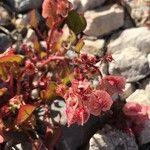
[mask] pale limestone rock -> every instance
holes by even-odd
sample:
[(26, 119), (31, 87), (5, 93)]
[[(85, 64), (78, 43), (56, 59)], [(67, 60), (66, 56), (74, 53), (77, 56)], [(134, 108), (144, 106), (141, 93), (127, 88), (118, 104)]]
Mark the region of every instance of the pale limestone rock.
[(116, 74), (123, 75), (127, 80), (127, 82), (135, 82), (140, 80), (143, 79), (150, 74), (150, 70), (148, 61), (146, 57), (146, 54), (144, 54), (137, 49), (138, 48), (132, 47), (126, 47), (128, 48), (124, 48), (120, 49), (112, 54), (112, 56), (114, 59), (114, 60), (109, 66), (109, 73), (112, 74)]
[(108, 46), (108, 51), (112, 53), (113, 53), (117, 51), (122, 51), (122, 49), (129, 47), (135, 47), (137, 48), (143, 53), (149, 54), (150, 52), (150, 30), (146, 27), (141, 27), (137, 28), (133, 28), (127, 29), (121, 32), (118, 38), (115, 38), (113, 35), (110, 42)]
[(149, 16), (150, 8), (148, 5), (148, 0), (146, 4), (146, 0), (124, 0), (124, 3), (127, 8), (127, 9), (131, 16), (134, 20), (137, 26), (142, 26), (149, 20)]
[(105, 42), (103, 39), (99, 39), (94, 41), (88, 40), (84, 40), (85, 44), (81, 51), (81, 52), (89, 54), (96, 55), (100, 56), (103, 55), (103, 50), (102, 50), (104, 46)]
[(130, 136), (127, 134), (112, 128), (111, 126), (105, 125), (105, 127), (101, 130), (94, 134), (92, 138), (90, 139), (89, 144), (89, 148), (88, 146), (87, 150), (138, 150), (138, 147), (135, 141), (135, 140), (134, 136)]
[(85, 30), (85, 32), (87, 35), (94, 36), (100, 36), (108, 34), (124, 25), (124, 12), (123, 8), (118, 5), (114, 4), (116, 5), (106, 6), (100, 9), (85, 12), (85, 14), (84, 15), (87, 21), (87, 26)]

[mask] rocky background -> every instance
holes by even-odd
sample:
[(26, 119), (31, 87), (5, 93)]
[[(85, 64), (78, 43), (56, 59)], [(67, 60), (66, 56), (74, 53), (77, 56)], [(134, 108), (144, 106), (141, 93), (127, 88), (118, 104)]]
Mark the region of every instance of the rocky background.
[[(125, 92), (120, 98), (124, 99), (128, 102), (136, 102), (142, 104), (150, 105), (150, 2), (147, 0), (77, 0), (70, 0), (73, 4), (75, 9), (84, 14), (87, 21), (87, 27), (85, 31), (85, 38), (86, 36), (85, 46), (82, 51), (95, 55), (102, 55), (106, 47), (113, 56), (114, 60), (110, 65), (106, 64), (101, 69), (104, 74), (122, 74), (127, 80)], [(66, 127), (66, 119), (64, 115), (65, 111), (65, 106), (64, 101), (56, 100), (51, 107), (53, 111), (54, 120), (61, 123), (63, 127), (63, 135), (60, 142), (56, 147), (56, 150), (130, 150), (150, 150), (150, 122), (146, 122), (144, 130), (137, 136), (132, 136), (115, 129), (111, 126), (107, 124), (104, 127), (103, 124), (107, 122), (107, 118), (103, 120), (96, 117), (91, 117), (89, 121), (83, 127), (75, 125), (69, 128)], [(36, 9), (36, 12), (39, 17), (40, 29), (44, 30), (43, 20), (41, 13), (41, 7), (43, 0), (0, 0), (0, 53), (6, 50), (10, 45), (16, 46), (22, 42), (31, 42), (36, 32), (28, 26), (29, 13), (32, 9)], [(14, 148), (11, 148), (9, 144), (5, 148), (6, 150), (17, 149), (15, 147), (19, 147), (19, 149), (30, 150), (30, 143), (22, 143), (16, 144)]]

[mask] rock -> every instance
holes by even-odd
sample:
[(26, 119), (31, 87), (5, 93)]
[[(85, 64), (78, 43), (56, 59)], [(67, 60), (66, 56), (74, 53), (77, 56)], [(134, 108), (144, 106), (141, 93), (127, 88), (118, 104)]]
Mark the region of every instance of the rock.
[(122, 51), (122, 49), (129, 47), (135, 47), (137, 48), (143, 53), (149, 54), (150, 52), (150, 30), (148, 28), (144, 27), (138, 27), (140, 28), (135, 28), (127, 29), (121, 32), (119, 36), (119, 37), (112, 36), (111, 40), (108, 46), (108, 51), (112, 53), (116, 52), (117, 51)]
[(123, 93), (122, 95), (121, 93), (121, 98), (124, 99), (128, 98), (135, 90), (136, 89), (134, 84), (132, 83), (126, 83), (124, 92)]
[(7, 3), (17, 12), (21, 13), (32, 9), (36, 9), (41, 7), (42, 5), (43, 0), (22, 0), (24, 1), (20, 0), (6, 0)]
[(54, 122), (58, 124), (58, 123), (62, 125), (66, 125), (67, 124), (66, 111), (66, 103), (62, 100), (56, 100), (51, 104), (50, 109), (50, 114), (51, 112), (50, 117), (51, 118), (52, 118), (54, 119), (50, 121), (53, 122), (54, 124)]
[(105, 40), (101, 39), (99, 39), (94, 41), (88, 40), (84, 40), (85, 44), (81, 51), (81, 52), (94, 55), (102, 56), (104, 52), (102, 49), (103, 49), (105, 44)]
[(9, 36), (3, 33), (0, 33), (0, 53), (3, 53), (6, 49), (12, 45), (12, 42)]
[(126, 133), (121, 132), (123, 131), (119, 131), (117, 130), (112, 128), (111, 126), (105, 125), (105, 127), (101, 130), (94, 134), (92, 138), (90, 139), (89, 144), (89, 148), (88, 146), (87, 150), (138, 150), (138, 145), (136, 144), (134, 136), (130, 136)]
[(145, 24), (149, 19), (149, 15), (150, 7), (149, 7), (147, 3), (146, 5), (146, 1), (142, 0), (134, 1), (136, 0), (124, 0), (125, 6), (126, 4), (127, 9), (131, 16), (134, 20), (137, 26), (141, 26)]
[(149, 64), (150, 67), (150, 55), (149, 53), (147, 57)]
[(32, 148), (32, 144), (28, 142), (16, 143), (13, 142), (15, 141), (10, 141), (8, 142), (7, 142), (5, 146), (5, 150), (31, 150)]
[(135, 24), (133, 20), (127, 11), (125, 11), (124, 21), (124, 25), (123, 28), (126, 29), (135, 27)]
[(124, 76), (127, 80), (127, 82), (135, 82), (140, 80), (143, 79), (150, 74), (150, 69), (148, 61), (146, 57), (146, 54), (144, 54), (137, 49), (138, 48), (132, 47), (128, 47), (128, 45), (127, 44), (127, 48), (121, 48), (117, 51), (115, 51), (112, 55), (113, 59), (114, 57), (114, 62), (110, 63), (109, 68), (109, 73), (112, 74), (120, 74)]
[(63, 134), (59, 142), (56, 146), (56, 149), (59, 150), (77, 150), (80, 146), (80, 149), (82, 144), (83, 146), (95, 131), (99, 126), (100, 128), (100, 124), (103, 124), (100, 122), (100, 118), (93, 116), (91, 116), (87, 123), (82, 126), (80, 124), (80, 126), (75, 124), (69, 127), (64, 126), (62, 129)]
[(0, 25), (3, 25), (1, 26), (5, 25), (4, 26), (6, 25), (10, 23), (11, 18), (9, 13), (5, 8), (0, 5)]
[(128, 102), (132, 102), (141, 104), (150, 106), (150, 96), (146, 90), (140, 89), (138, 89), (125, 100)]
[[(63, 126), (65, 126), (67, 124), (66, 111), (66, 105), (64, 101), (64, 100), (59, 99), (59, 100), (58, 99), (54, 100), (52, 104), (48, 106), (50, 115), (49, 118), (49, 122), (52, 124), (57, 124), (57, 125), (59, 124)], [(36, 115), (38, 119), (38, 120), (43, 121), (44, 117), (43, 116), (45, 112), (45, 108), (44, 105), (41, 105), (36, 114)]]
[(37, 39), (37, 37), (35, 31), (33, 29), (29, 28), (27, 32), (27, 34), (24, 40), (25, 43), (32, 42)]
[(86, 10), (90, 10), (96, 8), (100, 8), (100, 6), (107, 0), (91, 0), (93, 1), (89, 0), (82, 0), (81, 3), (81, 8), (82, 6), (81, 10), (86, 11)]
[(81, 7), (81, 1), (79, 0), (69, 0), (73, 5), (74, 10), (75, 9), (79, 9), (77, 8)]
[[(5, 146), (5, 150), (32, 150), (33, 148), (33, 146), (31, 142), (29, 141), (24, 141), (22, 138), (22, 142), (19, 142), (11, 140), (12, 141), (7, 142)], [(43, 144), (39, 150), (47, 150), (47, 149)]]
[(149, 131), (150, 127), (150, 121), (146, 121), (144, 127), (144, 128), (138, 137), (139, 144), (141, 145), (150, 143), (150, 129)]
[(117, 29), (123, 26), (124, 22), (124, 12), (123, 8), (116, 4), (114, 5), (107, 6), (100, 8), (102, 9), (93, 10), (85, 12), (85, 14), (84, 15), (87, 21), (87, 26), (85, 30), (85, 34), (92, 36), (102, 36), (108, 34)]

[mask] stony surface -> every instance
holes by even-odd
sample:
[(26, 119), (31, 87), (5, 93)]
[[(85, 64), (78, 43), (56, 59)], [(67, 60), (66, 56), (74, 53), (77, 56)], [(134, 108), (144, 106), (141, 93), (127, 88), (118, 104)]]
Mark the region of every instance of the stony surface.
[(105, 40), (101, 39), (97, 39), (99, 40), (90, 41), (92, 40), (87, 40), (83, 41), (85, 42), (85, 44), (82, 50), (81, 51), (81, 52), (94, 55), (102, 56), (103, 54), (103, 50), (101, 49), (103, 49), (105, 44)]
[(123, 94), (121, 94), (121, 98), (124, 99), (128, 98), (136, 89), (136, 86), (132, 83), (126, 83), (125, 88)]
[(146, 4), (146, 0), (124, 0), (124, 2), (127, 8), (129, 13), (130, 13), (131, 16), (134, 20), (137, 26), (141, 26), (147, 22), (150, 18), (149, 19), (150, 15), (149, 17), (150, 7), (148, 5), (148, 1)]
[(0, 53), (4, 52), (6, 49), (12, 45), (12, 42), (9, 36), (3, 33), (0, 33)]
[(150, 53), (150, 30), (148, 28), (144, 27), (141, 27), (137, 28), (133, 28), (127, 29), (119, 33), (118, 37), (112, 36), (110, 43), (108, 46), (108, 51), (112, 53), (116, 52), (117, 51), (122, 51), (122, 49), (129, 47), (135, 47), (139, 49), (142, 53), (146, 53), (146, 54)]
[(84, 11), (93, 9), (97, 8), (101, 8), (99, 7), (106, 1), (108, 0), (91, 0), (93, 1), (89, 0), (82, 0), (81, 2), (81, 6), (82, 8), (80, 9)]
[(11, 18), (9, 13), (5, 8), (0, 5), (0, 25), (6, 25), (10, 23)]
[(85, 12), (85, 14), (84, 15), (87, 21), (87, 26), (85, 32), (87, 35), (94, 36), (100, 36), (108, 34), (124, 25), (124, 13), (123, 8), (118, 5), (112, 5), (110, 6), (103, 7), (100, 9)]
[(105, 125), (105, 127), (101, 130), (94, 134), (92, 138), (90, 139), (89, 146), (87, 149), (88, 150), (138, 150), (138, 147), (135, 141), (135, 140), (134, 136), (130, 136), (127, 134), (120, 131), (116, 130), (111, 127), (107, 125)]
[(64, 101), (62, 100), (55, 100), (50, 107), (50, 118), (52, 118), (54, 119), (50, 121), (54, 123), (53, 124), (55, 123), (63, 125), (66, 125), (67, 124), (66, 111), (66, 105)]
[(28, 10), (35, 9), (41, 7), (43, 0), (22, 0), (24, 1), (20, 0), (6, 0), (6, 2), (17, 12), (21, 12), (19, 13), (24, 12)]
[[(148, 11), (149, 11), (150, 7), (146, 6), (145, 0), (122, 0), (123, 4), (122, 6), (115, 4), (115, 0), (69, 0), (72, 2), (75, 9), (84, 14), (87, 21), (87, 27), (85, 31), (86, 36), (85, 45), (81, 52), (87, 53), (100, 56), (102, 55), (104, 46), (108, 46), (108, 52), (112, 53), (114, 60), (109, 66), (107, 62), (99, 68), (102, 72), (103, 75), (109, 74), (117, 74), (125, 76), (128, 82), (126, 85), (124, 93), (119, 97), (128, 102), (136, 102), (141, 104), (150, 105), (150, 30), (145, 27), (139, 27), (144, 25), (149, 19)], [(104, 126), (104, 122), (101, 122), (101, 119), (97, 117), (91, 117), (89, 121), (83, 126), (73, 125), (68, 128), (67, 125), (67, 121), (65, 113), (65, 102), (62, 100), (55, 100), (49, 107), (50, 117), (49, 121), (53, 124), (59, 124), (62, 126), (63, 134), (61, 140), (56, 147), (57, 150), (71, 150), (84, 149), (84, 145), (91, 139), (90, 141), (88, 150), (129, 150), (138, 150), (134, 137), (130, 137), (126, 134), (116, 130), (112, 129), (112, 127), (105, 126), (103, 130), (98, 132), (91, 138), (91, 137), (95, 132), (100, 129), (100, 125)], [(38, 15), (39, 23), (39, 27), (42, 32), (44, 27), (40, 9), (36, 8), (41, 8), (43, 0), (2, 0), (6, 6), (0, 5), (0, 25), (4, 30), (0, 29), (0, 54), (12, 44), (11, 38), (7, 35), (13, 35), (13, 43), (16, 46), (20, 35), (22, 41), (28, 44), (35, 38), (35, 31), (28, 25), (30, 17), (30, 10), (35, 8)], [(17, 135), (16, 143), (10, 142), (6, 145), (5, 149), (20, 149), (24, 150), (31, 149), (31, 143), (24, 139), (25, 140), (20, 141), (20, 135)], [(144, 129), (138, 138), (140, 146), (150, 143), (150, 122), (146, 122)], [(42, 123), (43, 107), (42, 105), (37, 115), (39, 123), (40, 132), (44, 131), (44, 124)], [(65, 55), (71, 58), (75, 57), (77, 54), (71, 50)], [(33, 89), (31, 92), (33, 100), (37, 97), (37, 89)], [(13, 20), (8, 11), (10, 8), (10, 12), (16, 12)], [(93, 77), (93, 85), (96, 87), (98, 79)], [(9, 29), (6, 25), (9, 24), (15, 23)], [(45, 48), (45, 41), (40, 41)], [(22, 29), (26, 29), (23, 36)], [(11, 134), (10, 139), (14, 138)], [(99, 66), (101, 65), (97, 64), (95, 65)], [(18, 34), (11, 34), (16, 33)]]
[(84, 126), (73, 125), (70, 127), (69, 128), (65, 126), (63, 128), (63, 134), (61, 138), (59, 143), (57, 144), (56, 149), (59, 150), (76, 150), (82, 145), (86, 143), (89, 138), (90, 138), (94, 131), (100, 123), (100, 119), (97, 117), (95, 117), (91, 116), (91, 117), (88, 121)]
[(119, 51), (114, 52), (113, 55), (112, 55), (115, 61), (110, 64), (109, 67), (109, 73), (112, 74), (120, 74), (124, 76), (127, 80), (127, 82), (135, 82), (144, 78), (148, 75), (150, 74), (150, 70), (148, 61), (146, 57), (146, 54), (144, 54), (138, 49), (134, 47), (126, 47), (128, 48), (124, 48), (117, 50)]
[(146, 105), (150, 106), (150, 96), (148, 92), (148, 91), (142, 89), (138, 89), (125, 100), (128, 102), (133, 102)]

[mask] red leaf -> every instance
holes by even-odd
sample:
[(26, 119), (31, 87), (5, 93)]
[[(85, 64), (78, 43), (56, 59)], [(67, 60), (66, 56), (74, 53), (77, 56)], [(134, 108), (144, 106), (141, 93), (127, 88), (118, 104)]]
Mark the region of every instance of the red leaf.
[(63, 17), (66, 17), (68, 14), (68, 12), (71, 8), (71, 3), (67, 0), (44, 0), (42, 8), (43, 8), (42, 11), (42, 15), (44, 18), (49, 20), (48, 22), (50, 23), (47, 23), (51, 26), (53, 26), (57, 21)]
[(31, 115), (35, 109), (35, 106), (34, 106), (27, 104), (28, 105), (23, 105), (20, 107), (16, 122), (17, 125), (18, 123), (18, 125), (24, 122), (24, 120), (25, 122), (27, 118), (28, 119)]

